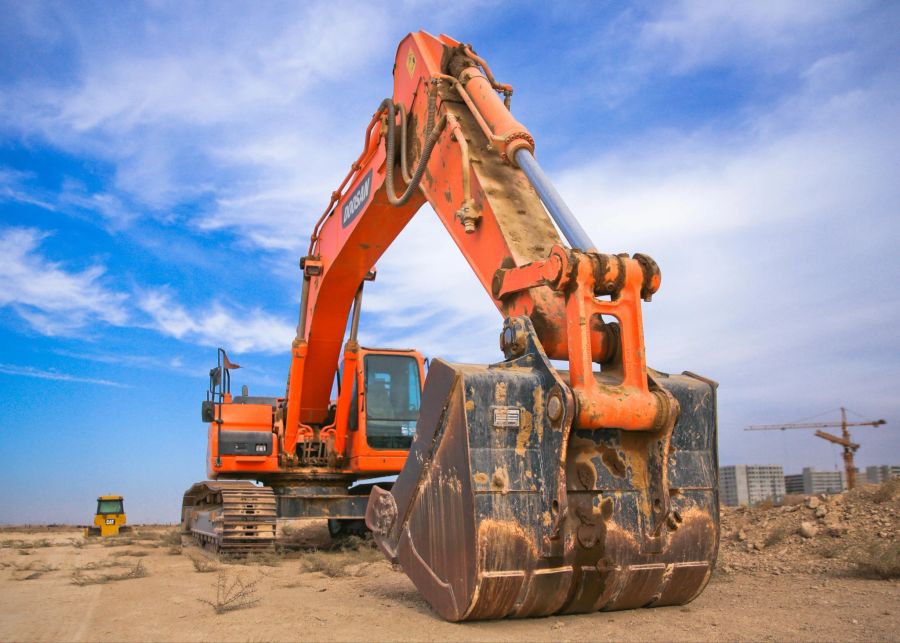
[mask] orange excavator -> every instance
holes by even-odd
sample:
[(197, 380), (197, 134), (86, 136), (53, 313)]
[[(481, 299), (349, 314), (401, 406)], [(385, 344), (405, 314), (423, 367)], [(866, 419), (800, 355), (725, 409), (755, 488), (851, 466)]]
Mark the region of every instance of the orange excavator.
[[(646, 367), (641, 308), (660, 289), (661, 271), (649, 255), (600, 254), (535, 160), (535, 139), (510, 111), (512, 88), (496, 81), (487, 63), (472, 48), (449, 37), (416, 32), (401, 41), (395, 61), (393, 96), (380, 103), (366, 130), (363, 149), (316, 224), (303, 268), (300, 314), (284, 398), (231, 396), (230, 375), (235, 366), (221, 350), (201, 413), (209, 424), (208, 481), (196, 484), (185, 494), (182, 526), (200, 542), (228, 552), (272, 546), (277, 518), (327, 517), (333, 534), (360, 528), (363, 517), (382, 553), (402, 568), (437, 613), (451, 621), (544, 615), (681, 604), (696, 598), (710, 578), (718, 546), (716, 383), (692, 373), (666, 374)], [(432, 207), (503, 317), (500, 342), (503, 359), (492, 365), (456, 364), (433, 358), (428, 367), (417, 351), (362, 348), (357, 340), (363, 284), (375, 277), (375, 263), (426, 201)]]

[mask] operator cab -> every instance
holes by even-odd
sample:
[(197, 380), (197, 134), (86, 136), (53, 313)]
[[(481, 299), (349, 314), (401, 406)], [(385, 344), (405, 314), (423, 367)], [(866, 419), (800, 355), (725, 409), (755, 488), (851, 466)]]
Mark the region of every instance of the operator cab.
[(420, 364), (412, 355), (370, 353), (364, 357), (364, 378), (366, 385), (365, 419), (366, 423), (366, 442), (372, 449), (399, 449), (408, 450), (415, 434), (421, 398)]
[[(396, 471), (401, 467), (415, 435), (421, 402), (422, 384), (424, 377), (424, 358), (415, 350), (374, 349), (360, 347), (360, 360), (354, 380), (348, 422), (351, 468), (358, 471)], [(361, 385), (363, 394), (357, 394)]]
[(98, 505), (96, 514), (101, 515), (108, 515), (112, 514), (116, 515), (120, 514), (124, 514), (123, 501), (123, 497), (104, 497), (102, 496), (98, 498)]

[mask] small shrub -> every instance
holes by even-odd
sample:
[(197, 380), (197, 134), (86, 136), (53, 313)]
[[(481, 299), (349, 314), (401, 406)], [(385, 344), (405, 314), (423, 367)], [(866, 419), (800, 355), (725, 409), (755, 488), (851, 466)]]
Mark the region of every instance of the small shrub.
[(226, 612), (249, 608), (258, 604), (260, 600), (256, 595), (258, 580), (246, 583), (239, 577), (231, 578), (222, 570), (218, 577), (216, 585), (216, 596), (214, 601), (198, 599), (202, 602), (212, 606), (216, 614), (222, 614)]
[(219, 569), (219, 565), (215, 561), (200, 557), (190, 557), (194, 568), (199, 573), (207, 573), (215, 571)]
[(174, 528), (166, 531), (161, 535), (160, 539), (163, 544), (172, 547), (176, 546), (180, 548), (182, 545), (182, 536), (180, 528)]
[(360, 575), (362, 568), (383, 559), (379, 551), (361, 538), (358, 543), (352, 543), (349, 547), (358, 547), (358, 549), (342, 549), (335, 551), (311, 551), (304, 554), (300, 561), (300, 571), (308, 573), (319, 572), (329, 577), (334, 578), (353, 575)]
[(245, 557), (243, 562), (248, 565), (254, 565), (272, 567), (279, 566), (282, 562), (282, 558), (277, 551), (260, 551), (258, 552), (252, 552)]
[(867, 576), (875, 576), (885, 579), (900, 578), (900, 541), (879, 541), (874, 540), (848, 552), (848, 560), (855, 565), (860, 573)]
[(769, 547), (783, 542), (786, 538), (792, 534), (793, 529), (787, 525), (782, 524), (776, 527), (768, 533), (764, 541), (765, 546)]
[(319, 572), (331, 578), (346, 576), (345, 569), (349, 563), (345, 557), (337, 554), (319, 551), (313, 551), (305, 554), (300, 561), (300, 571), (308, 573)]
[(845, 548), (836, 542), (826, 542), (819, 547), (818, 552), (821, 557), (827, 559), (837, 559), (844, 549)]
[(886, 481), (880, 485), (873, 495), (873, 501), (879, 504), (891, 501), (900, 494), (900, 478), (893, 478)]
[(182, 548), (179, 544), (178, 546), (170, 546), (167, 551), (168, 555), (172, 555), (174, 556), (181, 555), (182, 553)]

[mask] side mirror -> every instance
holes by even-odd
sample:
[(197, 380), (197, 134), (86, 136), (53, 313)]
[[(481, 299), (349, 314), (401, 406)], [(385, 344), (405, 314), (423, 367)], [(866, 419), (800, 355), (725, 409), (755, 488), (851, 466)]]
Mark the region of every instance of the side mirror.
[(212, 401), (203, 401), (201, 407), (201, 417), (203, 422), (209, 423), (215, 421), (215, 403)]

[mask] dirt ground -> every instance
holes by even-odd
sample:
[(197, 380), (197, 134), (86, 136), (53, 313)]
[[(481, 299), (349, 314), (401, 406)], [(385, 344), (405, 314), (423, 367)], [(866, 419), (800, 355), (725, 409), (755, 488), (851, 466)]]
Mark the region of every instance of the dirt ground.
[[(859, 557), (847, 556), (868, 541), (854, 541), (854, 515), (863, 523), (858, 531), (896, 549), (900, 499), (851, 498), (803, 500), (787, 508), (731, 509), (723, 513), (723, 541), (718, 568), (704, 594), (687, 606), (523, 620), (450, 624), (435, 616), (402, 572), (393, 570), (371, 547), (361, 541), (341, 550), (329, 550), (326, 526), (318, 521), (285, 532), (293, 550), (237, 563), (217, 563), (195, 547), (181, 548), (173, 527), (139, 527), (130, 538), (85, 541), (78, 530), (62, 527), (6, 529), (0, 532), (0, 641), (258, 641), (305, 640), (620, 640), (900, 640), (900, 581), (882, 579), (860, 568)], [(797, 529), (802, 521), (818, 525), (813, 536), (802, 536)], [(822, 519), (834, 511), (828, 527)], [(216, 608), (238, 608), (217, 613)]]

